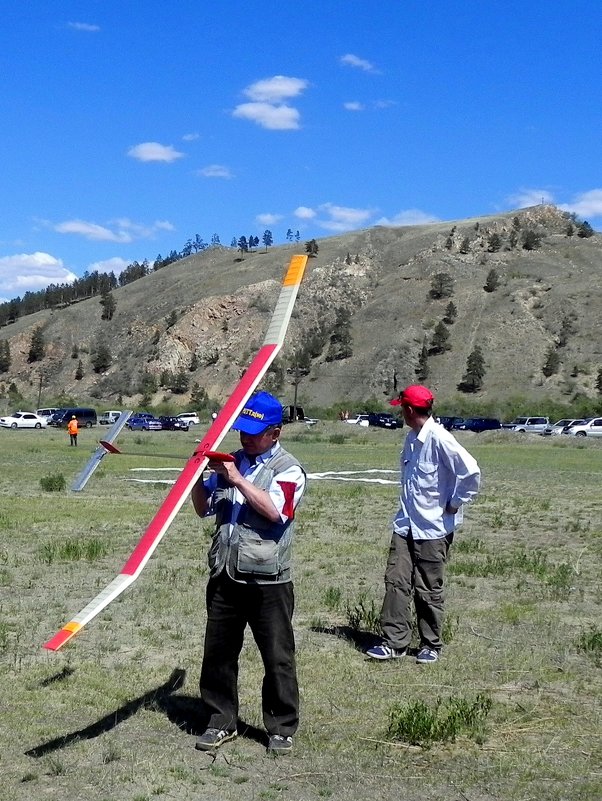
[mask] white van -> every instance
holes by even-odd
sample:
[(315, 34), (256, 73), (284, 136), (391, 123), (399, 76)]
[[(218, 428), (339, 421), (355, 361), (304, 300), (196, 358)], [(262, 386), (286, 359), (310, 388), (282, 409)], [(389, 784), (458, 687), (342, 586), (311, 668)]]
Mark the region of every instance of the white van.
[(122, 412), (117, 410), (110, 410), (108, 411), (103, 411), (99, 416), (98, 421), (100, 425), (111, 425), (117, 421)]
[(189, 425), (200, 425), (200, 420), (196, 412), (184, 412), (186, 413), (181, 413), (177, 415), (178, 418), (184, 421)]
[(37, 415), (43, 418), (48, 422), (50, 418), (53, 414), (59, 410), (58, 407), (47, 407), (45, 408), (37, 409), (36, 412)]

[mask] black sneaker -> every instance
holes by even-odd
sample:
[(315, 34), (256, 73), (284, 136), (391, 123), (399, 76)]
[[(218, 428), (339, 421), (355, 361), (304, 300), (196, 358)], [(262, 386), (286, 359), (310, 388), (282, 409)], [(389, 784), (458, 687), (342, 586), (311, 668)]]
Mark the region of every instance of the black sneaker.
[(195, 746), (197, 750), (207, 751), (216, 749), (225, 742), (235, 738), (237, 735), (237, 730), (230, 731), (214, 728), (208, 728), (197, 740)]
[(268, 754), (279, 755), (283, 755), (288, 754), (292, 751), (293, 745), (292, 737), (275, 734), (269, 736), (269, 740), (267, 750)]

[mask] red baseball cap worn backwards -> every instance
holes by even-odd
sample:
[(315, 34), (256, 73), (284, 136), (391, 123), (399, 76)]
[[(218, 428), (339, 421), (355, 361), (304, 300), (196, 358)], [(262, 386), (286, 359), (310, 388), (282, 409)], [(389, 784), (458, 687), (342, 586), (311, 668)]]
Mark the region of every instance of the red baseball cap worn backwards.
[(397, 398), (392, 399), (389, 403), (393, 406), (408, 405), (420, 409), (429, 408), (434, 401), (434, 397), (430, 390), (426, 387), (421, 385), (411, 385), (404, 389)]

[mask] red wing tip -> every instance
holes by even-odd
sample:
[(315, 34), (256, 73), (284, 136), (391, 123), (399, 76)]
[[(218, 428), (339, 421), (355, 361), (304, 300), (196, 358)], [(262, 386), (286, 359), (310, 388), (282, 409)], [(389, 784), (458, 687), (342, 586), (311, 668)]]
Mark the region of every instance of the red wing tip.
[(71, 637), (73, 637), (75, 632), (62, 630), (53, 637), (48, 641), (44, 643), (42, 647), (48, 650), (55, 651), (59, 650)]
[(101, 445), (105, 448), (105, 450), (111, 453), (120, 454), (121, 452), (116, 446), (109, 442), (104, 440), (100, 440), (99, 443)]

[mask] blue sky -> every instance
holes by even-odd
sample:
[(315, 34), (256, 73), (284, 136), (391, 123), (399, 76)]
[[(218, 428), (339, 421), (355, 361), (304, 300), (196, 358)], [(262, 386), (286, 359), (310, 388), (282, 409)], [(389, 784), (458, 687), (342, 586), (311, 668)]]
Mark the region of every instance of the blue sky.
[(303, 3), (177, 0), (130, 3), (114, 0), (29, 0), (6, 11), (0, 36), (0, 73), (2, 190), (0, 194), (0, 298), (4, 300), (82, 275), (85, 270), (121, 270), (129, 263), (177, 250), (198, 233), (207, 242), (215, 233), (226, 246), (235, 237), (272, 231), (275, 244), (284, 242), (287, 229), (299, 230), (302, 241), (379, 224), (401, 225), (482, 215), (552, 201), (602, 229), (602, 112), (599, 51), (602, 31), (602, 6), (598, 0), (471, 0), (424, 3), (362, 0), (307, 0)]

